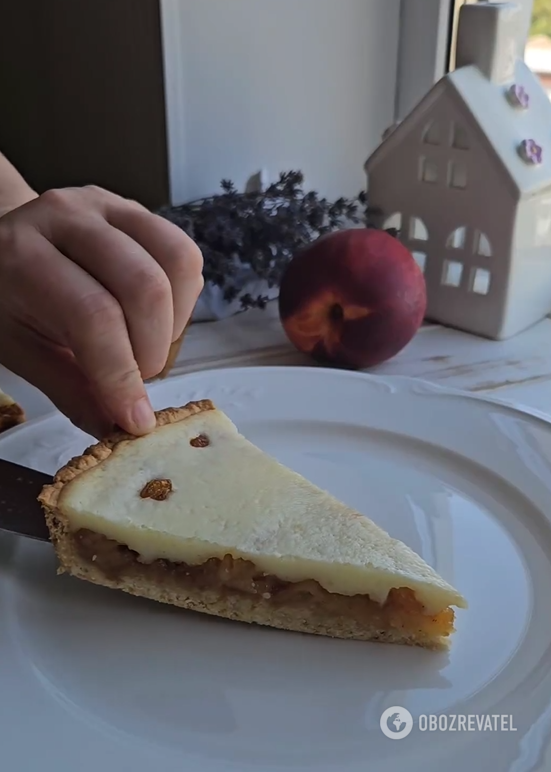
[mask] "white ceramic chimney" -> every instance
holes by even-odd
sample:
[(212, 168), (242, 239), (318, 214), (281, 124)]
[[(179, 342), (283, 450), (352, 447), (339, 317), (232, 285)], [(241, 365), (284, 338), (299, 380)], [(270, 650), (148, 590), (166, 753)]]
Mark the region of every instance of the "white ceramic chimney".
[(514, 69), (519, 50), (518, 37), (523, 26), (522, 8), (515, 2), (479, 2), (472, 4), (466, 4), (461, 7), (459, 16), (456, 55), (456, 67), (475, 65), (491, 81), (500, 84), (506, 83), (514, 77)]

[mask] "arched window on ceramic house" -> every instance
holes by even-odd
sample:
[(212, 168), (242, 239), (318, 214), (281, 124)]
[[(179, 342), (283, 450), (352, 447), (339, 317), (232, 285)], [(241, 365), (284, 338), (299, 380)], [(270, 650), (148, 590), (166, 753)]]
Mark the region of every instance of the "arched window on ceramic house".
[(440, 125), (436, 121), (432, 121), (424, 127), (422, 135), (422, 143), (430, 145), (441, 145), (441, 134)]
[(474, 246), (474, 254), (485, 257), (492, 257), (492, 250), (490, 242), (486, 234), (482, 232), (477, 231), (475, 235)]
[(408, 234), (409, 240), (414, 241), (428, 241), (429, 237), (428, 230), (423, 220), (418, 217), (414, 216), (410, 218), (409, 225), (409, 230)]
[(466, 245), (466, 226), (459, 226), (451, 232), (447, 239), (446, 243), (446, 247), (452, 249), (460, 250), (464, 250)]
[(463, 150), (470, 150), (470, 144), (469, 133), (463, 124), (458, 122), (452, 122), (451, 142), (451, 146), (456, 149)]
[(386, 230), (391, 229), (395, 230), (398, 235), (400, 235), (402, 230), (402, 213), (396, 212), (389, 216), (384, 220), (383, 227)]
[(429, 238), (429, 231), (424, 221), (420, 218), (416, 216), (412, 216), (409, 221), (408, 236), (408, 245), (416, 262), (422, 271), (424, 272), (426, 268), (427, 256), (426, 245), (422, 242), (428, 242)]

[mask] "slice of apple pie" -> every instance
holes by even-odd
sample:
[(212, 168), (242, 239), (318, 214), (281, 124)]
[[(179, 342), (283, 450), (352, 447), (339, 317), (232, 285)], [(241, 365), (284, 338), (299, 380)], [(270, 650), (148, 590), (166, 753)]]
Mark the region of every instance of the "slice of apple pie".
[(0, 389), (0, 433), (25, 422), (25, 414), (20, 405), (16, 403), (14, 399)]
[(40, 496), (61, 570), (88, 581), (166, 603), (227, 618), (289, 630), (345, 638), (392, 642), (434, 648), (447, 647), (454, 628), (454, 606), (466, 607), (466, 600), (405, 544), (394, 539), (366, 517), (348, 507), (260, 450), (239, 433), (232, 421), (207, 400), (157, 412), (157, 429), (143, 438), (117, 434), (92, 447), (62, 468)]

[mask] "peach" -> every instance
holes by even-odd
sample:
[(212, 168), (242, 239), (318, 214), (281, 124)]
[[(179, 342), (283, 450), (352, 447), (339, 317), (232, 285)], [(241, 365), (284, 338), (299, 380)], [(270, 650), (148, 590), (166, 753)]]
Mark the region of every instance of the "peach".
[(372, 367), (393, 357), (409, 343), (422, 323), (426, 310), (426, 287), (423, 274), (410, 252), (398, 239), (382, 230), (370, 228), (354, 228), (331, 233), (320, 238), (296, 254), (285, 271), (280, 285), (279, 312), (283, 327), (289, 339), (299, 351), (307, 353), (320, 363), (355, 369)]

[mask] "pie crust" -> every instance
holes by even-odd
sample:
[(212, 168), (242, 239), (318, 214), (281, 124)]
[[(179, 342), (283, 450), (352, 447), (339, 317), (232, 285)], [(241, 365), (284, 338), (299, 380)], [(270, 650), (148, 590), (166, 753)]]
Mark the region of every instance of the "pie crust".
[(8, 395), (0, 390), (0, 433), (25, 422), (26, 418), (23, 409)]
[(180, 352), (185, 335), (191, 323), (191, 320), (189, 320), (178, 338), (174, 341), (172, 343), (170, 347), (168, 356), (164, 366), (160, 373), (148, 380), (149, 383), (165, 379), (170, 373)]

